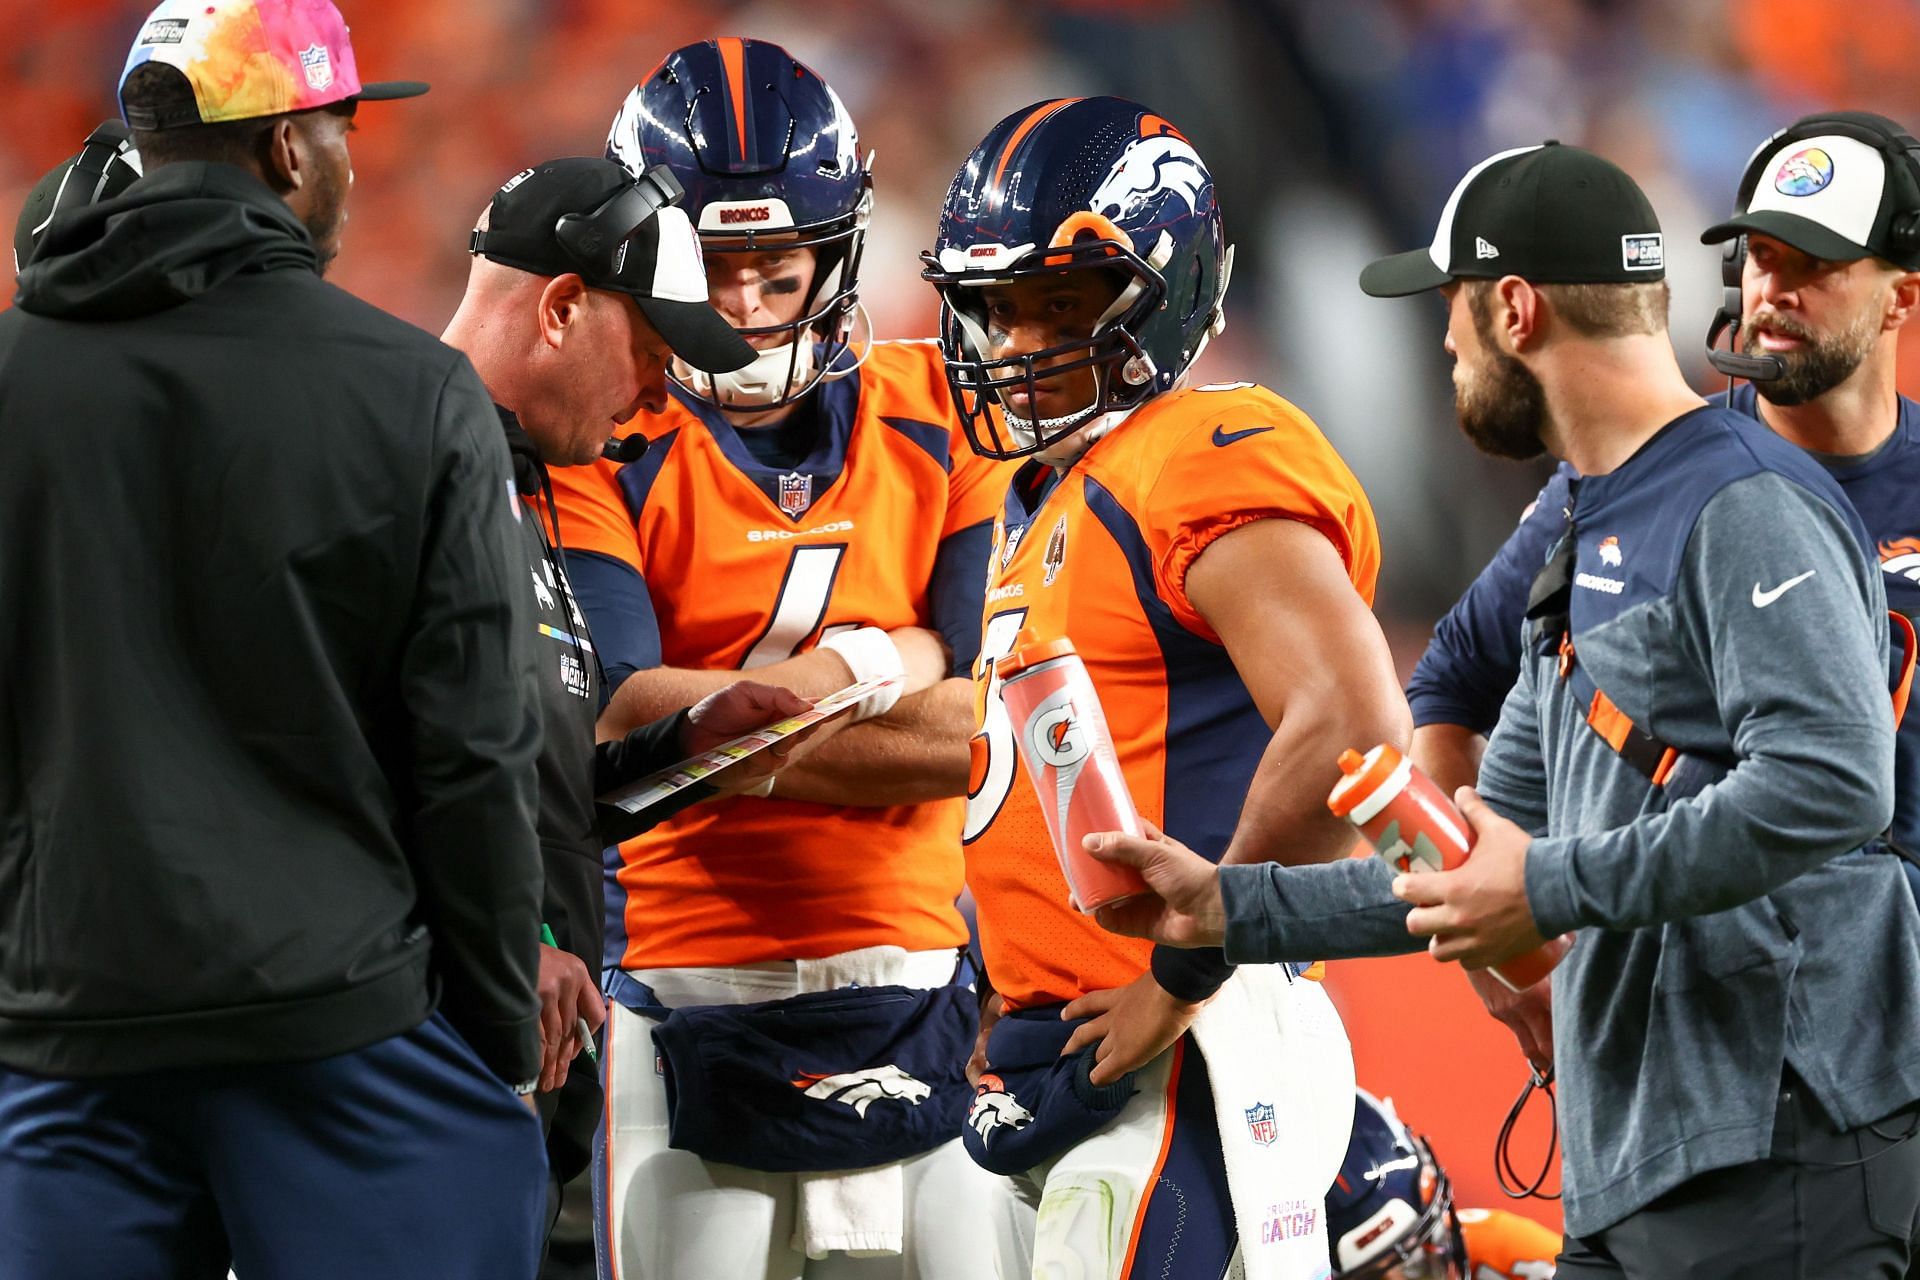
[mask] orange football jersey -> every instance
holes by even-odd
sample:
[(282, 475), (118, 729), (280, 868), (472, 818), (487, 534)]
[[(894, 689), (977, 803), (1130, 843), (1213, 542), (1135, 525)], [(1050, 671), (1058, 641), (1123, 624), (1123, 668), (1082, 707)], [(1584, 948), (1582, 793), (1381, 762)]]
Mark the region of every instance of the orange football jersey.
[[(569, 551), (597, 552), (636, 568), (652, 594), (664, 665), (700, 669), (749, 669), (811, 650), (825, 631), (931, 624), (929, 586), (939, 545), (945, 536), (992, 519), (1010, 469), (974, 456), (956, 425), (936, 344), (876, 343), (859, 372), (814, 391), (824, 429), (814, 455), (788, 476), (758, 465), (725, 419), (676, 396), (666, 411), (631, 423), (653, 442), (637, 462), (552, 470), (562, 535)], [(967, 933), (954, 904), (962, 886), (961, 800), (892, 807), (838, 807), (781, 799), (736, 798), (697, 805), (621, 846), (609, 950), (623, 968), (715, 966), (823, 956), (884, 943), (917, 950), (961, 945)]]
[(1095, 445), (1062, 477), (1037, 464), (1020, 472), (996, 525), (975, 687), (976, 732), (966, 827), (968, 882), (979, 905), (979, 927), (988, 971), (997, 990), (1015, 1007), (1073, 999), (1087, 992), (1124, 985), (1146, 969), (1151, 944), (1108, 933), (1074, 909), (1031, 784), (1024, 776), (993, 668), (1024, 628), (1040, 639), (1071, 638), (1099, 694), (1135, 804), (1143, 816), (1210, 858), (1224, 853), (1257, 763), (1272, 735), (1224, 648), (1184, 593), (1187, 570), (1215, 537), (1252, 520), (1273, 517), (1302, 521), (1323, 532), (1341, 553), (1356, 591), (1370, 603), (1380, 560), (1374, 517), (1358, 482), (1309, 418), (1272, 392), (1248, 383), (1176, 391), (1153, 399)]
[(1551, 1280), (1555, 1273), (1555, 1262), (1563, 1244), (1560, 1234), (1533, 1220), (1504, 1210), (1460, 1209), (1458, 1213), (1469, 1263), (1467, 1280)]

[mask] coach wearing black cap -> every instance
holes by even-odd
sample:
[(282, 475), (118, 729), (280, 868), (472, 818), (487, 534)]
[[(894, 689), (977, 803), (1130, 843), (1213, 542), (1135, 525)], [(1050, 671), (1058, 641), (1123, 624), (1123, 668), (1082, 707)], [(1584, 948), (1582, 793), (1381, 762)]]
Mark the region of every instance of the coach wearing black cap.
[[(545, 725), (540, 761), (539, 827), (545, 873), (543, 911), (554, 942), (541, 948), (542, 1114), (552, 1122), (548, 1146), (554, 1176), (563, 1183), (587, 1164), (600, 1109), (597, 1072), (568, 1070), (584, 1043), (577, 1029), (597, 1030), (605, 1016), (598, 986), (604, 919), (601, 850), (671, 813), (672, 804), (642, 813), (643, 824), (594, 801), (594, 796), (806, 707), (809, 702), (784, 689), (743, 680), (684, 711), (595, 748), (595, 722), (605, 690), (599, 660), (565, 573), (546, 467), (590, 464), (605, 453), (632, 459), (645, 451), (644, 437), (608, 440), (616, 425), (664, 406), (667, 361), (675, 355), (704, 371), (723, 374), (750, 363), (754, 352), (709, 305), (698, 243), (670, 173), (662, 168), (636, 182), (623, 167), (599, 157), (550, 160), (513, 176), (493, 197), (471, 236), (472, 266), (466, 293), (442, 340), (467, 354), (493, 397), (514, 463), (523, 547), (537, 620), (541, 696)], [(795, 738), (729, 774), (730, 789), (760, 784), (803, 743)], [(673, 798), (684, 803), (715, 794), (698, 787)]]
[[(1817, 458), (1832, 473), (1879, 546), (1889, 608), (1911, 619), (1920, 612), (1920, 406), (1896, 393), (1901, 333), (1920, 309), (1920, 145), (1895, 120), (1862, 111), (1822, 111), (1802, 117), (1755, 148), (1737, 190), (1732, 217), (1705, 232), (1704, 241), (1724, 244), (1722, 302), (1708, 335), (1709, 360), (1736, 382), (1709, 399), (1752, 417)], [(1438, 624), (1407, 685), (1415, 722), (1412, 756), (1433, 778), (1449, 786), (1473, 782), (1485, 739), (1520, 668), (1519, 635), (1531, 581), (1548, 548), (1564, 533), (1570, 468), (1562, 463), (1491, 560)], [(1885, 844), (1905, 854), (1910, 884), (1920, 888), (1920, 713), (1902, 720), (1896, 745), (1896, 813)], [(1514, 995), (1488, 976), (1474, 985), (1540, 1066), (1550, 1061), (1550, 1015), (1542, 992)], [(1895, 625), (1895, 649), (1905, 656), (1905, 628)], [(1727, 349), (1712, 349), (1731, 328)]]
[(1886, 827), (1893, 796), (1885, 602), (1871, 538), (1820, 464), (1741, 413), (1707, 405), (1687, 387), (1667, 338), (1662, 233), (1642, 192), (1600, 156), (1552, 144), (1493, 156), (1454, 189), (1431, 247), (1371, 264), (1361, 278), (1368, 293), (1445, 292), (1458, 418), (1476, 445), (1507, 458), (1552, 451), (1577, 469), (1566, 536), (1532, 585), (1521, 668), (1472, 789), (1456, 797), (1475, 834), (1472, 857), (1458, 870), (1392, 876), (1379, 858), (1320, 868), (1209, 867), (1165, 841), (1098, 836), (1103, 851), (1145, 868), (1163, 903), (1123, 923), (1192, 946), (1221, 940), (1236, 962), (1379, 954), (1429, 946), (1433, 956), (1483, 968), (1575, 931), (1578, 939), (1552, 977), (1568, 1241), (1556, 1275), (1571, 1278), (1901, 1276), (1919, 1195), (1920, 924), (1896, 860), (1861, 852)]

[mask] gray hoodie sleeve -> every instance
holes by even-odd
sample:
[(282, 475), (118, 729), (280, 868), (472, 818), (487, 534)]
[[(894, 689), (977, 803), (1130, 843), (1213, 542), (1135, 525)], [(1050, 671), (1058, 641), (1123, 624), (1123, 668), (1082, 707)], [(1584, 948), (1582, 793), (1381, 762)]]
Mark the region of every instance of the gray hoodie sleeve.
[(1393, 872), (1382, 858), (1370, 857), (1304, 867), (1262, 863), (1223, 866), (1219, 871), (1226, 915), (1225, 955), (1234, 964), (1359, 958), (1415, 952), (1426, 949), (1427, 939), (1409, 934), (1405, 922), (1410, 906), (1391, 895)]
[(1537, 835), (1546, 831), (1548, 819), (1548, 791), (1535, 688), (1533, 682), (1536, 663), (1522, 659), (1517, 681), (1509, 692), (1481, 763), (1475, 790), (1496, 813)]
[(1825, 501), (1783, 477), (1768, 472), (1730, 484), (1707, 504), (1691, 533), (1674, 590), (1677, 641), (1711, 687), (1713, 706), (1731, 738), (1735, 765), (1722, 779), (1672, 808), (1602, 833), (1536, 838), (1526, 862), (1526, 890), (1540, 931), (1548, 937), (1580, 925), (1625, 930), (1725, 910), (1757, 898), (1827, 860), (1858, 847), (1886, 828), (1892, 810), (1894, 734), (1885, 682), (1887, 634), (1883, 585), (1847, 524)]

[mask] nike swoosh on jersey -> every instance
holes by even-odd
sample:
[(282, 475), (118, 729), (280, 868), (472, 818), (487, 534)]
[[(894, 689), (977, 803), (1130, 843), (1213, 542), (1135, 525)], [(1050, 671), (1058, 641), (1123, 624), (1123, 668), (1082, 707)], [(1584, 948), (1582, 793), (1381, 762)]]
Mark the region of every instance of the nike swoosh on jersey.
[(1224, 447), (1249, 436), (1274, 430), (1271, 426), (1250, 428), (1228, 433), (1222, 427), (1216, 426), (1211, 437), (1212, 444), (1218, 447)]
[(1809, 570), (1790, 579), (1771, 589), (1765, 590), (1756, 582), (1752, 591), (1752, 603), (1755, 608), (1765, 608), (1769, 606), (1794, 587), (1816, 575), (1817, 570)]

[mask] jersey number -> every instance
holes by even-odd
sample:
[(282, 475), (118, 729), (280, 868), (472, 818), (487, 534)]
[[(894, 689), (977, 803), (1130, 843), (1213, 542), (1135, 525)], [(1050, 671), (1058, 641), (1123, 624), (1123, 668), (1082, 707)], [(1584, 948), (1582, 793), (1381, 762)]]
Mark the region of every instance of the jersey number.
[(1022, 608), (993, 615), (983, 628), (980, 656), (986, 688), (981, 728), (972, 740), (975, 760), (967, 802), (962, 842), (971, 843), (984, 833), (1004, 805), (1016, 774), (1014, 732), (1000, 692), (996, 662), (1010, 653), (1029, 610)]
[[(799, 546), (794, 548), (767, 627), (739, 665), (742, 670), (777, 663), (793, 656), (798, 646), (814, 633), (825, 617), (847, 543)], [(847, 627), (829, 628), (829, 632), (851, 628)]]

